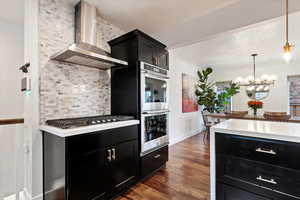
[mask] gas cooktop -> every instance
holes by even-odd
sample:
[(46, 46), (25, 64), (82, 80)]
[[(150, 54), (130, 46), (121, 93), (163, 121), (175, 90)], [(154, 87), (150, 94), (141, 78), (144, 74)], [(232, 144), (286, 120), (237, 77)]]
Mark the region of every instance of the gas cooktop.
[(115, 115), (117, 116), (111, 115), (105, 115), (103, 116), (96, 116), (90, 117), (74, 118), (62, 119), (50, 120), (46, 121), (47, 125), (52, 126), (63, 129), (69, 129), (78, 127), (94, 125), (101, 124), (116, 122), (121, 121), (133, 120), (136, 119), (132, 116), (121, 116)]

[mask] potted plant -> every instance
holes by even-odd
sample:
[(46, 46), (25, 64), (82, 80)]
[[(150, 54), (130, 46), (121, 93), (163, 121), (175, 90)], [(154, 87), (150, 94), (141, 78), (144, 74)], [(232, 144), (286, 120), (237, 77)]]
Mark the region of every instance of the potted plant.
[(263, 108), (263, 103), (262, 101), (254, 100), (250, 100), (252, 101), (248, 101), (248, 107), (254, 110), (253, 111), (253, 112), (256, 117), (257, 114), (257, 109), (259, 109)]
[(230, 103), (230, 98), (239, 92), (240, 86), (235, 83), (231, 83), (229, 87), (225, 88), (224, 92), (220, 93), (222, 94), (217, 95), (215, 91), (215, 83), (211, 82), (209, 82), (209, 75), (213, 72), (212, 68), (209, 67), (201, 71), (198, 71), (198, 77), (199, 79), (197, 84), (195, 93), (197, 97), (198, 103), (200, 105), (204, 106), (203, 111), (207, 111), (211, 113), (219, 112), (224, 111), (226, 105)]

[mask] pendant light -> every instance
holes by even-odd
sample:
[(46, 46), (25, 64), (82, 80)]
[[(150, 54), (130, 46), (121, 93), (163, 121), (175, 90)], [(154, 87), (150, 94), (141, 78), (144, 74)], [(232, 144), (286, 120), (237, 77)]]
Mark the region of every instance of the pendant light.
[(286, 0), (286, 9), (285, 24), (286, 22), (285, 26), (286, 38), (286, 42), (283, 48), (284, 49), (284, 53), (283, 56), (284, 60), (288, 63), (292, 59), (291, 48), (295, 46), (289, 43), (289, 14), (289, 12), (288, 14), (289, 10), (289, 0)]

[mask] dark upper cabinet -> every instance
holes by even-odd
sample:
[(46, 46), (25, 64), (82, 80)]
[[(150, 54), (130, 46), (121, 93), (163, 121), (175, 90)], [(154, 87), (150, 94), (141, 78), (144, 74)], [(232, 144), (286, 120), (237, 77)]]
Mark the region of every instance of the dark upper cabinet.
[(135, 63), (138, 61), (142, 61), (154, 65), (158, 66), (165, 69), (169, 69), (169, 58), (167, 49), (165, 45), (146, 34), (138, 30), (133, 30), (135, 31), (130, 32), (111, 41), (109, 41), (111, 48), (111, 53), (113, 57), (120, 59), (126, 60), (130, 63)]
[(150, 64), (155, 64), (155, 58), (154, 60), (155, 54), (155, 46), (150, 42), (146, 40), (141, 40), (140, 43), (138, 56), (139, 60)]
[(153, 65), (158, 66), (165, 69), (169, 69), (168, 60), (168, 51), (166, 50), (166, 46), (145, 36), (141, 35), (140, 37), (141, 37), (139, 44), (139, 52), (138, 56), (139, 60)]
[(169, 69), (169, 54), (167, 50), (165, 50), (161, 52), (158, 56), (159, 62), (158, 66), (159, 66), (165, 69)]

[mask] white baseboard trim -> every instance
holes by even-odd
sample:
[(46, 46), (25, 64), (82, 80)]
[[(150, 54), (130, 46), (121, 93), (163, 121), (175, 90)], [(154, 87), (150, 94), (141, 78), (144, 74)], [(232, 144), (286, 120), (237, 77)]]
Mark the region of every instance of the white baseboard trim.
[(28, 188), (25, 188), (23, 189), (24, 193), (25, 200), (32, 200), (32, 199), (31, 195), (27, 189)]
[(194, 131), (191, 132), (186, 135), (181, 136), (183, 137), (179, 137), (172, 139), (170, 139), (170, 146), (171, 146), (178, 143), (191, 137), (197, 134), (198, 134), (204, 130), (204, 128), (202, 128), (202, 129)]
[(25, 200), (42, 200), (43, 198), (43, 194), (39, 194), (33, 197), (32, 196), (28, 191), (26, 188), (23, 189), (24, 191)]
[(34, 200), (42, 200), (43, 198), (43, 194), (40, 194), (35, 196), (31, 199)]

